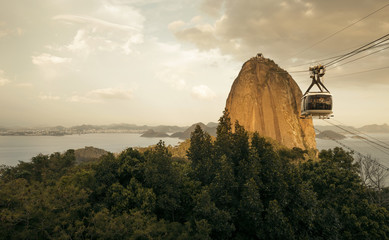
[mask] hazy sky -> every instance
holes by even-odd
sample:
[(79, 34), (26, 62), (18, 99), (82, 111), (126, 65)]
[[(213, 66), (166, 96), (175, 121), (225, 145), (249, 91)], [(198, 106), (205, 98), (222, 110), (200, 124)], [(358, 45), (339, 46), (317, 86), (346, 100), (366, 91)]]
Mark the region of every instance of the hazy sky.
[[(307, 50), (306, 48), (388, 3), (383, 0), (310, 0), (95, 0), (0, 0), (0, 126), (28, 126), (127, 123), (155, 125), (161, 124), (189, 125), (195, 122), (217, 121), (222, 113), (231, 86), (244, 62), (259, 52), (272, 59), (283, 68), (290, 71), (307, 70), (309, 65), (293, 67), (304, 63), (345, 53), (389, 33), (389, 6), (329, 39)], [(389, 66), (389, 49), (350, 64), (328, 70), (325, 79), (325, 83), (334, 96), (334, 113), (337, 120), (350, 125), (359, 126), (374, 123), (389, 123), (389, 68), (357, 74), (352, 73)], [(310, 81), (308, 73), (291, 74), (304, 92)]]

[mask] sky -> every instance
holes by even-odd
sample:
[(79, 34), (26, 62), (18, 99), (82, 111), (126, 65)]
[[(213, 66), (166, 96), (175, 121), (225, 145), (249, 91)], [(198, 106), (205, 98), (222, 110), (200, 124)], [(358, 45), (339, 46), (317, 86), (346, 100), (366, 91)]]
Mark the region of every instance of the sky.
[[(345, 53), (389, 33), (389, 6), (383, 9), (324, 41), (320, 41), (389, 3), (383, 0), (238, 0), (34, 0), (0, 0), (0, 127), (24, 127), (91, 124), (128, 123), (143, 125), (173, 125), (186, 126), (198, 122), (217, 122), (223, 111), (229, 91), (244, 62), (259, 53), (274, 60), (281, 68), (291, 72), (305, 70), (315, 61)], [(326, 72), (324, 83), (333, 95), (335, 119), (345, 124), (355, 126), (389, 123), (389, 67), (389, 49), (343, 66), (336, 66)], [(290, 73), (304, 93), (311, 81), (307, 72)], [(315, 119), (315, 125), (323, 122)], [(369, 71), (378, 68), (382, 70)]]

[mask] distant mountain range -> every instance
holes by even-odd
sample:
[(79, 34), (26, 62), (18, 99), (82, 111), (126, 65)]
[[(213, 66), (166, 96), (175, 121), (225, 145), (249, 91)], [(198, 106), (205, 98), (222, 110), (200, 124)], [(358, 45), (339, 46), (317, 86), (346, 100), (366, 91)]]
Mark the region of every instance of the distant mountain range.
[(218, 124), (216, 123), (211, 122), (206, 125), (203, 123), (199, 122), (199, 123), (194, 124), (188, 128), (183, 131), (179, 131), (169, 135), (164, 132), (159, 131), (155, 131), (152, 129), (150, 129), (145, 132), (140, 136), (145, 137), (169, 137), (182, 139), (184, 140), (190, 138), (191, 133), (195, 130), (196, 125), (199, 125), (202, 129), (202, 130), (206, 132), (212, 136), (216, 136), (216, 129)]
[(374, 124), (370, 125), (367, 125), (362, 127), (357, 130), (359, 130), (363, 132), (376, 133), (389, 133), (389, 126), (388, 124), (376, 125), (378, 124)]
[[(338, 139), (344, 138), (343, 134), (348, 134), (347, 130), (348, 131), (353, 132), (376, 133), (389, 133), (389, 125), (387, 124), (378, 125), (374, 124), (372, 125), (366, 125), (362, 127), (357, 128), (350, 126), (340, 126), (340, 128), (335, 126), (315, 126), (315, 128), (321, 132), (325, 132), (325, 134), (319, 134), (315, 137), (326, 139), (328, 136)], [(143, 133), (142, 137), (171, 137), (183, 139), (187, 139), (190, 138), (190, 134), (194, 131), (196, 125), (200, 125), (204, 132), (208, 132), (212, 136), (216, 136), (216, 130), (218, 123), (211, 122), (206, 125), (200, 122), (199, 122), (183, 130), (175, 132), (171, 135), (167, 134), (167, 131), (162, 131), (154, 128), (149, 128)]]
[[(203, 130), (207, 132), (212, 136), (216, 136), (216, 128), (219, 123), (211, 122), (205, 124), (200, 122), (189, 126), (161, 125), (155, 126), (128, 124), (92, 125), (87, 125), (87, 124), (69, 127), (58, 126), (50, 127), (28, 128), (10, 128), (0, 127), (0, 135), (31, 136), (59, 136), (75, 134), (104, 133), (138, 133), (143, 134), (143, 137), (176, 137), (182, 139), (190, 138), (190, 134), (198, 123), (201, 126)], [(339, 125), (341, 128), (334, 126), (326, 126), (318, 125), (314, 127), (321, 132), (328, 130), (343, 134), (348, 134), (346, 130), (353, 131), (358, 131), (366, 133), (389, 133), (389, 124), (384, 124), (380, 125), (376, 124), (372, 124), (357, 128), (350, 126)]]
[[(165, 125), (151, 126), (143, 125), (127, 124), (121, 123), (123, 124), (97, 125), (93, 125), (85, 124), (76, 126), (68, 127), (60, 126), (48, 127), (26, 128), (10, 128), (0, 127), (0, 135), (13, 136), (59, 136), (77, 134), (104, 133), (140, 133), (145, 134), (145, 137), (159, 137), (168, 136), (173, 133), (182, 139), (186, 139), (185, 135), (186, 136), (190, 136), (190, 131), (188, 134), (187, 129), (193, 127), (183, 126), (184, 127), (176, 126)], [(200, 123), (206, 127), (202, 127), (211, 133), (213, 133), (212, 127), (216, 129), (217, 123), (211, 122), (206, 125)]]
[(151, 129), (158, 132), (173, 132), (180, 131), (187, 128), (188, 127), (171, 126), (167, 125), (149, 126), (145, 125), (125, 124), (112, 124), (108, 125), (84, 125), (74, 126), (70, 128), (70, 129), (78, 131), (99, 130), (115, 130), (124, 131), (141, 132), (146, 131)]
[(319, 125), (314, 127), (320, 131), (327, 131), (329, 130), (340, 133), (348, 133), (347, 130), (353, 132), (357, 131), (367, 133), (389, 133), (389, 125), (387, 124), (377, 125), (379, 124), (373, 124), (369, 125), (366, 125), (359, 128), (357, 128), (350, 126), (339, 125), (339, 127), (335, 126), (321, 126)]

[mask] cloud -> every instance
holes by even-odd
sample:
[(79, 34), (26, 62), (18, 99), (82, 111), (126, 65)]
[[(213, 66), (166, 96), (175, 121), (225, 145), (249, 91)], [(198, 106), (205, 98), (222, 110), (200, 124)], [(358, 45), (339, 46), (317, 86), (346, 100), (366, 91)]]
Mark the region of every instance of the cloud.
[(69, 102), (73, 102), (76, 103), (80, 102), (81, 103), (93, 103), (102, 102), (95, 99), (90, 98), (85, 96), (74, 95), (70, 97), (66, 100)]
[(5, 85), (11, 82), (5, 75), (5, 72), (2, 70), (0, 70), (0, 87)]
[(63, 76), (65, 70), (69, 69), (72, 58), (61, 57), (53, 55), (46, 53), (42, 53), (42, 54), (34, 56), (31, 57), (32, 61), (33, 64), (39, 67), (40, 72), (45, 79), (55, 79), (59, 77), (59, 76)]
[(65, 47), (71, 51), (88, 50), (89, 52), (89, 47), (87, 43), (86, 35), (85, 30), (81, 29), (82, 30), (78, 30), (72, 42), (67, 46)]
[(176, 73), (181, 72), (187, 74), (190, 68), (187, 66), (196, 64), (200, 65), (209, 66), (213, 66), (225, 63), (230, 61), (233, 59), (227, 55), (222, 55), (219, 49), (214, 49), (207, 51), (200, 51), (197, 49), (187, 49), (183, 48), (180, 44), (170, 44), (158, 42), (157, 45), (159, 49), (158, 50), (162, 51), (166, 59), (164, 65), (163, 64), (164, 69), (168, 68), (172, 68)]
[(185, 80), (183, 76), (185, 75), (184, 71), (182, 68), (181, 70), (177, 67), (173, 67), (165, 66), (164, 69), (156, 73), (156, 78), (163, 82), (167, 83), (173, 88), (177, 90), (181, 90), (185, 89), (186, 85), (187, 85)]
[(184, 21), (180, 20), (176, 21), (171, 22), (168, 26), (168, 29), (172, 31), (177, 31), (182, 28), (182, 27), (186, 25), (186, 23)]
[[(374, 0), (368, 2), (360, 0), (354, 1), (349, 0), (340, 2), (334, 0), (326, 1), (310, 1), (306, 0), (292, 1), (279, 0), (267, 1), (204, 0), (201, 6), (203, 13), (211, 16), (214, 20), (208, 20), (204, 18), (203, 22), (184, 22), (177, 20), (171, 23), (170, 29), (178, 40), (193, 44), (202, 51), (207, 51), (218, 48), (222, 54), (234, 56), (235, 60), (244, 61), (259, 52), (264, 53), (266, 57), (284, 60), (295, 53), (320, 40), (354, 21), (363, 17), (366, 13), (382, 6), (382, 1)], [(350, 38), (357, 44), (371, 41), (372, 36), (380, 36), (385, 34), (384, 28), (377, 27), (378, 22), (382, 27), (389, 21), (383, 18), (384, 14), (380, 12), (372, 16), (350, 29), (322, 44), (300, 56), (300, 60), (303, 61), (314, 56), (318, 56), (328, 54), (329, 50), (338, 51), (350, 47)], [(336, 5), (336, 11), (332, 8)]]
[(33, 84), (31, 83), (23, 82), (25, 83), (21, 83), (15, 84), (16, 87), (25, 88), (33, 87)]
[(42, 94), (42, 93), (37, 97), (41, 100), (43, 100), (56, 101), (62, 99), (58, 96), (55, 96), (50, 93), (51, 94)]
[(199, 99), (206, 100), (211, 100), (215, 98), (216, 96), (216, 95), (208, 86), (204, 85), (198, 85), (200, 86), (196, 86), (192, 87), (192, 95), (197, 98)]
[(128, 100), (133, 98), (133, 91), (132, 89), (112, 88), (105, 88), (103, 89), (98, 89), (92, 90), (81, 96), (79, 95), (74, 95), (68, 98), (67, 101), (72, 102), (94, 103), (102, 102), (108, 100)]
[(129, 6), (124, 5), (119, 2), (111, 1), (105, 1), (96, 12), (93, 16), (65, 14), (54, 16), (52, 20), (65, 23), (71, 26), (75, 26), (77, 30), (73, 39), (68, 45), (57, 47), (57, 50), (65, 50), (86, 55), (93, 51), (119, 51), (119, 52), (127, 55), (132, 53), (134, 45), (140, 44), (144, 42), (143, 29), (143, 23), (146, 19), (137, 10)]
[(70, 63), (71, 61), (71, 59), (70, 58), (66, 58), (60, 57), (45, 53), (43, 53), (37, 56), (32, 56), (32, 63), (36, 65), (40, 65), (55, 64)]
[[(172, 44), (157, 42), (155, 46), (159, 48), (155, 51), (164, 56), (164, 61), (156, 70), (155, 78), (160, 81), (167, 84), (170, 87), (179, 91), (186, 91), (191, 94), (192, 90), (192, 86), (200, 85), (201, 81), (211, 73), (216, 72), (224, 66), (228, 66), (231, 62), (231, 57), (221, 55), (219, 50), (216, 49), (205, 52), (200, 51), (197, 49), (186, 49), (179, 44)], [(220, 77), (226, 72), (225, 69), (223, 74), (218, 73), (216, 74)], [(212, 82), (217, 81), (217, 78), (210, 80)], [(201, 72), (197, 70), (201, 68)], [(202, 94), (198, 94), (195, 96), (199, 96)]]
[(8, 34), (5, 30), (1, 30), (0, 28), (0, 38), (7, 36)]
[(133, 52), (132, 47), (134, 45), (143, 43), (143, 38), (142, 27), (137, 25), (128, 25), (118, 24), (95, 18), (71, 15), (60, 15), (53, 18), (57, 20), (69, 22), (76, 24), (80, 27), (77, 31), (71, 43), (63, 47), (57, 48), (61, 50), (65, 49), (73, 52), (77, 52), (87, 54), (94, 50), (105, 51), (113, 51), (117, 50), (127, 55)]
[(22, 36), (24, 34), (24, 30), (23, 29), (19, 27), (15, 28), (9, 28), (5, 22), (0, 21), (0, 38), (8, 36)]
[(216, 17), (220, 15), (222, 6), (224, 1), (222, 0), (205, 0), (202, 2), (201, 9), (201, 10), (211, 16)]
[(106, 29), (111, 29), (123, 31), (133, 31), (137, 32), (141, 31), (141, 27), (134, 25), (127, 25), (114, 23), (102, 20), (102, 19), (95, 18), (87, 16), (69, 15), (58, 15), (52, 18), (55, 20), (62, 20), (67, 22), (74, 23), (86, 24), (105, 28)]
[(103, 99), (117, 99), (122, 100), (131, 99), (133, 95), (133, 92), (130, 88), (129, 90), (117, 88), (106, 88), (104, 89), (97, 89), (92, 91), (88, 94), (89, 96), (98, 98)]

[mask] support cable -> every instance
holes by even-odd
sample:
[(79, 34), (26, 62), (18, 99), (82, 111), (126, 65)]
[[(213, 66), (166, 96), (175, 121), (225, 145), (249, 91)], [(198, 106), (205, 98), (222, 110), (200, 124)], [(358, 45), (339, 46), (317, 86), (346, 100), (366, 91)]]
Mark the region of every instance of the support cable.
[(360, 47), (352, 51), (341, 56), (340, 57), (325, 64), (324, 65), (328, 67), (342, 61), (355, 55), (362, 52), (369, 50), (378, 46), (382, 46), (382, 45), (386, 44), (387, 41), (389, 41), (389, 34), (387, 34), (383, 36)]
[[(361, 134), (366, 136), (367, 137), (372, 139), (378, 142), (379, 142), (389, 148), (389, 144), (382, 141), (367, 134), (363, 132), (356, 129), (352, 129), (355, 131)], [(335, 121), (342, 125), (346, 125), (345, 124), (340, 122), (340, 121), (333, 119)]]
[(389, 171), (389, 167), (387, 167), (384, 165), (378, 162), (377, 160), (370, 158), (351, 148), (337, 140), (331, 137), (326, 134), (315, 128), (314, 128), (317, 132), (322, 133), (327, 136), (327, 137), (333, 141), (334, 141), (343, 147), (354, 153), (360, 157), (368, 160), (371, 161), (378, 166), (387, 171)]
[(384, 67), (378, 68), (365, 70), (363, 71), (357, 72), (346, 74), (331, 76), (331, 79), (336, 78), (352, 75), (362, 74), (363, 73), (375, 71), (386, 69), (388, 69), (389, 67), (389, 66)]
[[(384, 50), (388, 49), (389, 47), (384, 47), (386, 48), (380, 49), (378, 50), (368, 54), (355, 59), (349, 61), (339, 65), (336, 67), (342, 66), (347, 64), (358, 60), (369, 56), (375, 54)], [(334, 67), (330, 69), (336, 68)], [(337, 61), (335, 64), (338, 63)], [(354, 55), (356, 55), (355, 53)]]
[[(327, 56), (331, 56), (332, 54), (331, 55), (327, 55), (322, 57), (322, 59), (317, 60), (313, 60), (309, 62), (303, 63), (300, 64), (287, 67), (288, 68), (293, 68), (302, 66), (313, 65), (321, 63), (325, 61), (330, 60), (337, 58), (338, 58), (344, 55), (345, 54), (340, 54), (336, 56), (330, 57), (325, 57)], [(383, 43), (378, 46), (374, 46), (369, 49), (372, 49), (380, 47), (389, 45), (389, 43)], [(354, 49), (354, 47), (346, 49), (345, 49), (340, 52), (344, 52), (351, 49)]]
[[(389, 155), (389, 152), (386, 151), (389, 150), (389, 147), (383, 145), (375, 142), (366, 138), (361, 137), (361, 138), (367, 142), (370, 143), (372, 143), (368, 145), (370, 145), (372, 146), (384, 153), (388, 155)], [(360, 136), (340, 126), (332, 123), (326, 120), (323, 120), (330, 124), (349, 133), (351, 134), (359, 137)], [(384, 150), (380, 148), (376, 147), (379, 146), (385, 149), (387, 150)], [(375, 145), (371, 145), (372, 144), (376, 144)], [(376, 145), (377, 145), (378, 146), (374, 146)]]
[(362, 21), (380, 11), (385, 8), (389, 6), (389, 3), (386, 4), (373, 12), (372, 12), (356, 21), (350, 24), (335, 32), (322, 39), (318, 41), (306, 48), (295, 54), (289, 57), (293, 57), (301, 54), (319, 44), (329, 39), (343, 31), (349, 28)]

